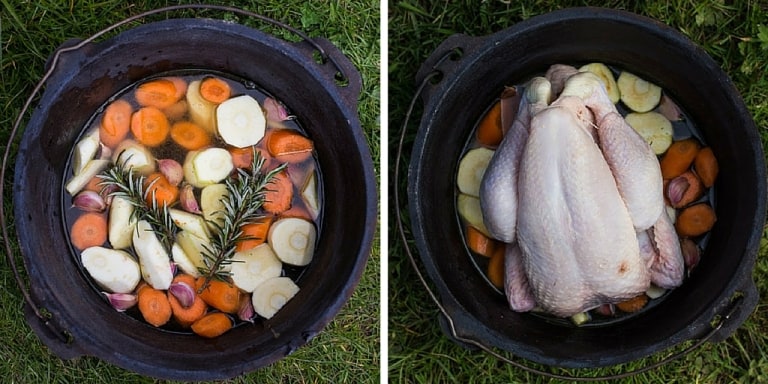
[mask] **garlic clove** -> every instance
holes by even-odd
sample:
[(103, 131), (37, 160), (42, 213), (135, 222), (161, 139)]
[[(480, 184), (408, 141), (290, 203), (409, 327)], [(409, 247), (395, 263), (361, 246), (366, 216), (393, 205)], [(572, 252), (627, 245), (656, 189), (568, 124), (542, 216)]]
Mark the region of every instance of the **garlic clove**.
[(197, 201), (194, 194), (194, 186), (187, 184), (181, 190), (179, 196), (180, 203), (183, 210), (187, 212), (198, 214), (202, 213), (200, 206)]
[(657, 108), (657, 111), (671, 121), (678, 121), (682, 120), (682, 113), (678, 106), (666, 95), (662, 95), (661, 100)]
[(243, 321), (253, 322), (253, 320), (255, 313), (254, 309), (250, 295), (246, 294), (245, 295), (241, 295), (240, 300), (240, 306), (238, 312), (238, 318)]
[(688, 238), (685, 238), (680, 241), (685, 266), (690, 270), (696, 266), (699, 262), (701, 257), (701, 251), (697, 244), (692, 240)]
[(178, 282), (170, 285), (168, 291), (178, 300), (182, 307), (188, 308), (194, 304), (195, 298), (195, 294), (194, 289), (187, 284), (183, 282)]
[(689, 181), (684, 177), (676, 177), (670, 181), (667, 187), (667, 196), (670, 202), (673, 207), (678, 207), (690, 185)]
[(114, 293), (102, 292), (106, 297), (115, 310), (119, 312), (123, 312), (137, 304), (137, 296), (132, 294), (122, 293)]
[(106, 208), (106, 202), (99, 193), (92, 191), (87, 191), (87, 190), (79, 193), (74, 197), (73, 202), (73, 206), (81, 210), (88, 212), (103, 212)]
[(184, 178), (184, 173), (183, 168), (181, 164), (175, 160), (171, 159), (160, 159), (156, 161), (159, 170), (167, 179), (169, 183), (175, 186), (178, 186)]
[(284, 105), (276, 100), (270, 97), (269, 97), (264, 100), (263, 104), (266, 111), (267, 116), (267, 120), (278, 122), (287, 120), (290, 118)]
[(615, 305), (613, 304), (603, 304), (595, 309), (596, 313), (597, 313), (604, 316), (614, 316), (615, 314)]

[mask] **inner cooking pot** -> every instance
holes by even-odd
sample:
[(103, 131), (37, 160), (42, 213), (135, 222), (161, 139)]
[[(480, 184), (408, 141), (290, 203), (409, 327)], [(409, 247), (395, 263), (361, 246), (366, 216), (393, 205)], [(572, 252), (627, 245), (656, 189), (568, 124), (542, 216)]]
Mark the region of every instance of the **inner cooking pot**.
[[(91, 43), (59, 55), (42, 97), (24, 133), (16, 160), (14, 191), (15, 223), (34, 302), (50, 314), (49, 320), (72, 336), (70, 343), (64, 343), (38, 318), (28, 315), (28, 322), (49, 348), (63, 359), (88, 354), (142, 374), (163, 378), (189, 380), (226, 378), (270, 364), (308, 342), (335, 316), (353, 292), (367, 261), (376, 222), (376, 194), (372, 162), (356, 111), (361, 82), (359, 74), (338, 49), (324, 39), (313, 39), (329, 56), (333, 63), (319, 63), (312, 57), (317, 53), (307, 41), (291, 43), (239, 24), (209, 19), (174, 19), (138, 26), (101, 43)], [(315, 145), (319, 171), (323, 181), (322, 222), (314, 258), (299, 280), (300, 292), (270, 320), (239, 326), (215, 339), (207, 340), (194, 335), (163, 331), (114, 310), (91, 286), (70, 253), (62, 216), (63, 179), (66, 161), (87, 120), (111, 97), (142, 78), (175, 70), (210, 70), (249, 80), (287, 105)], [(344, 85), (337, 84), (339, 70), (349, 82)]]
[[(460, 337), (502, 349), (530, 360), (548, 365), (579, 368), (612, 365), (637, 359), (707, 333), (717, 315), (728, 309), (736, 296), (741, 297), (734, 312), (711, 340), (724, 340), (749, 316), (759, 298), (751, 276), (765, 214), (766, 189), (764, 156), (754, 123), (730, 80), (706, 53), (675, 30), (650, 19), (622, 11), (592, 8), (573, 8), (535, 17), (489, 36), (479, 38), (457, 35), (447, 38), (426, 61), (417, 77), (420, 81), (437, 70), (440, 81), (429, 84), (422, 95), (425, 106), (410, 162), (408, 194), (413, 231), (420, 256)], [(476, 122), (499, 96), (504, 85), (521, 84), (556, 63), (579, 65), (597, 61), (625, 69), (661, 86), (681, 106), (713, 150), (721, 167), (715, 187), (717, 220), (699, 264), (688, 279), (654, 307), (626, 320), (600, 327), (581, 327), (544, 321), (540, 316), (511, 312), (505, 298), (492, 289), (473, 264), (463, 241), (456, 206), (455, 178), (459, 160)]]

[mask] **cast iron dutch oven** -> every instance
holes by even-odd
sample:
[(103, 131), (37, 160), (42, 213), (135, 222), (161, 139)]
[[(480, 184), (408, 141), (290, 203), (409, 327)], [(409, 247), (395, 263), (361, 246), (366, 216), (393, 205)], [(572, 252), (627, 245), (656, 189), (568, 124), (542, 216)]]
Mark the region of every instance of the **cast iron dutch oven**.
[[(408, 198), (413, 231), (420, 256), (438, 291), (441, 302), (454, 323), (458, 335), (545, 365), (580, 368), (612, 365), (637, 359), (690, 339), (702, 338), (711, 328), (710, 323), (726, 311), (734, 311), (711, 340), (724, 340), (750, 315), (759, 298), (751, 275), (765, 217), (766, 177), (763, 151), (755, 126), (734, 85), (706, 53), (675, 30), (650, 19), (622, 11), (591, 8), (577, 8), (558, 11), (530, 19), (488, 36), (476, 38), (463, 35), (449, 36), (426, 61), (418, 75), (419, 82), (435, 70), (441, 74), (439, 83), (429, 84), (422, 95), (425, 106), (409, 166)], [(712, 147), (720, 165), (720, 176), (715, 187), (717, 220), (700, 262), (687, 281), (653, 308), (619, 323), (597, 327), (577, 327), (543, 320), (539, 316), (511, 312), (504, 297), (492, 289), (472, 263), (462, 239), (456, 208), (455, 176), (461, 153), (477, 120), (498, 97), (504, 85), (521, 84), (556, 63), (580, 65), (594, 60), (631, 71), (656, 83), (678, 101)]]
[[(191, 380), (227, 378), (268, 365), (308, 342), (334, 317), (353, 292), (367, 261), (376, 224), (376, 192), (372, 161), (356, 112), (361, 83), (360, 75), (338, 49), (324, 39), (313, 39), (339, 67), (312, 59), (316, 52), (307, 41), (292, 43), (238, 24), (212, 19), (174, 19), (137, 26), (110, 39), (62, 54), (24, 133), (16, 160), (14, 192), (15, 223), (34, 302), (50, 313), (50, 321), (71, 337), (67, 343), (28, 310), (28, 322), (49, 348), (61, 358), (91, 355), (136, 372), (160, 378)], [(323, 212), (315, 257), (298, 281), (301, 290), (273, 319), (239, 326), (211, 341), (193, 335), (163, 331), (114, 310), (91, 286), (71, 255), (62, 216), (64, 200), (62, 182), (68, 157), (87, 120), (114, 94), (142, 78), (169, 71), (193, 69), (215, 70), (251, 81), (287, 105), (315, 144), (324, 189)], [(348, 85), (336, 84), (339, 70), (348, 78)]]

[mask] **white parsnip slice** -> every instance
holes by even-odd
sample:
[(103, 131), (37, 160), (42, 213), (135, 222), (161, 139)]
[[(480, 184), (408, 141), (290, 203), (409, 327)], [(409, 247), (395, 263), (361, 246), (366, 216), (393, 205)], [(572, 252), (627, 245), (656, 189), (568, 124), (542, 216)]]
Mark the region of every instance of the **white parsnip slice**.
[(99, 134), (99, 128), (92, 129), (76, 144), (73, 156), (73, 166), (72, 166), (74, 175), (78, 175), (90, 160), (94, 159), (100, 147)]
[(217, 183), (204, 187), (201, 192), (200, 204), (203, 214), (204, 219), (209, 222), (214, 223), (220, 227), (223, 225), (226, 215), (224, 200), (228, 195), (228, 191), (226, 185), (221, 183)]
[(82, 190), (88, 183), (91, 179), (106, 169), (110, 162), (108, 160), (92, 159), (83, 168), (80, 173), (70, 179), (64, 188), (73, 196)]
[(266, 128), (266, 118), (258, 102), (252, 97), (248, 95), (239, 96), (231, 98), (221, 103), (216, 109), (216, 121), (218, 133), (226, 143), (239, 148), (242, 148), (257, 144), (264, 136)]
[(201, 80), (196, 80), (189, 83), (186, 94), (186, 98), (189, 114), (192, 121), (213, 135), (216, 131), (216, 121), (215, 116), (216, 104), (213, 103), (203, 98), (200, 93), (200, 88)]
[(121, 142), (112, 154), (112, 159), (113, 163), (121, 165), (124, 169), (133, 169), (134, 172), (144, 175), (148, 175), (156, 170), (156, 161), (154, 157), (147, 147), (133, 140), (126, 140)]
[(202, 268), (206, 266), (203, 259), (203, 253), (206, 247), (210, 247), (209, 240), (201, 238), (189, 231), (183, 230), (177, 233), (176, 237), (176, 241), (184, 252), (184, 254), (196, 268)]
[(638, 132), (651, 147), (656, 155), (660, 155), (667, 151), (673, 140), (673, 127), (670, 121), (665, 117), (659, 113), (655, 112), (647, 112), (643, 113), (630, 113), (626, 115), (625, 120), (634, 130)]
[(160, 290), (168, 289), (171, 283), (173, 276), (169, 255), (150, 225), (146, 220), (140, 220), (137, 224), (133, 236), (133, 242), (134, 248), (139, 259), (139, 263), (144, 280), (154, 288)]
[(317, 184), (316, 177), (314, 172), (312, 172), (307, 179), (306, 183), (304, 185), (301, 190), (301, 195), (304, 202), (309, 212), (313, 219), (316, 219), (319, 213), (320, 207), (317, 189)]
[(205, 240), (209, 239), (209, 232), (205, 220), (202, 216), (177, 209), (171, 208), (169, 211), (170, 216), (175, 225), (183, 230), (193, 234), (198, 237)]
[(271, 278), (280, 276), (282, 272), (282, 264), (268, 244), (263, 244), (249, 250), (238, 252), (232, 257), (231, 271), (234, 284), (239, 288), (247, 292), (252, 292), (258, 285)]
[(299, 292), (299, 288), (289, 277), (274, 277), (263, 282), (254, 289), (252, 297), (252, 302), (255, 312), (264, 318), (269, 319)]
[(139, 282), (141, 278), (139, 265), (127, 252), (98, 246), (94, 246), (86, 249), (81, 252), (81, 261), (83, 266), (93, 279), (103, 288), (113, 293), (128, 293), (132, 292)]
[(660, 87), (641, 78), (627, 71), (623, 71), (619, 76), (617, 83), (621, 100), (627, 107), (636, 112), (647, 112), (652, 110), (659, 104), (661, 97), (661, 89)]
[(123, 249), (131, 247), (134, 229), (137, 221), (134, 215), (135, 208), (131, 202), (124, 197), (120, 196), (114, 196), (110, 205), (109, 212), (108, 238), (111, 245), (114, 249)]
[(590, 72), (598, 76), (603, 83), (605, 87), (610, 100), (615, 104), (620, 100), (620, 92), (612, 72), (604, 63), (590, 63), (579, 68), (579, 72)]
[(192, 185), (199, 188), (218, 183), (226, 178), (234, 169), (234, 167), (231, 155), (225, 148), (213, 147), (198, 151), (190, 151), (186, 156), (183, 167), (185, 180)]
[(283, 218), (274, 222), (270, 227), (268, 235), (268, 242), (279, 259), (283, 262), (287, 264), (299, 266), (304, 266), (310, 263), (313, 257), (316, 237), (316, 231), (313, 224), (305, 219), (297, 218)]
[(181, 246), (178, 242), (177, 242), (172, 245), (171, 253), (173, 260), (180, 270), (196, 278), (200, 276), (198, 268), (194, 261), (189, 257)]
[(459, 194), (457, 201), (457, 209), (460, 215), (467, 223), (487, 236), (491, 237), (484, 223), (479, 198), (465, 194)]
[(460, 161), (457, 176), (457, 184), (460, 192), (471, 196), (478, 197), (482, 178), (495, 151), (482, 147), (469, 150)]

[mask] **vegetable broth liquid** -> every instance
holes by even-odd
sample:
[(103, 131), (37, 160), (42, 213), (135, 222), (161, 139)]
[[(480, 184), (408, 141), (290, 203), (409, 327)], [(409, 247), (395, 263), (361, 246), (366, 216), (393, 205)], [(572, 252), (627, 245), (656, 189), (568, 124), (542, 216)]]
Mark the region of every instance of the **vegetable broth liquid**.
[[(472, 251), (467, 243), (467, 228), (469, 224), (457, 213), (457, 222), (459, 223), (466, 252), (478, 273), (482, 275), (485, 282), (506, 300), (504, 290), (496, 287), (489, 278), (487, 273), (490, 258), (478, 254)], [(649, 300), (642, 310), (632, 313), (624, 313), (617, 309), (614, 316), (605, 316), (597, 313), (593, 310), (589, 311), (590, 320), (579, 326), (584, 327), (604, 326), (620, 322), (648, 310), (661, 302), (670, 293), (668, 291), (659, 298)], [(707, 146), (703, 136), (685, 112), (682, 106), (662, 89), (662, 95), (666, 95), (680, 108), (681, 118), (677, 121), (671, 121), (673, 129), (673, 142), (689, 138), (696, 138), (703, 146)], [(462, 151), (461, 159), (472, 149), (483, 147), (477, 138), (477, 130), (482, 120), (500, 99), (496, 99), (488, 107), (475, 123)], [(573, 322), (566, 318), (557, 317), (543, 312), (534, 311), (528, 312), (546, 321), (568, 326), (574, 326)], [(711, 186), (697, 202), (708, 202), (714, 209), (716, 190)], [(702, 254), (710, 234), (707, 233), (694, 239)], [(631, 112), (620, 100), (615, 106), (623, 118)], [(524, 94), (525, 86), (528, 82), (524, 82), (523, 85), (514, 86), (519, 94)], [(622, 71), (614, 67), (609, 67), (616, 80)], [(691, 272), (686, 268), (683, 284)], [(460, 192), (457, 187), (454, 193), (458, 199)], [(459, 174), (455, 173), (454, 180)], [(680, 208), (676, 211), (679, 215)], [(657, 156), (660, 160), (663, 156)]]
[[(88, 121), (76, 143), (83, 139), (86, 133), (99, 126), (106, 107), (115, 100), (122, 99), (128, 101), (136, 110), (140, 107), (134, 95), (135, 89), (142, 83), (164, 77), (180, 77), (188, 84), (196, 80), (201, 80), (207, 77), (214, 76), (226, 81), (232, 89), (231, 97), (250, 95), (263, 107), (265, 98), (270, 97), (265, 90), (259, 89), (253, 81), (237, 78), (228, 74), (214, 71), (183, 70), (164, 73), (144, 79), (125, 88), (105, 102)], [(313, 155), (305, 162), (288, 164), (286, 170), (290, 175), (315, 174), (317, 200), (319, 204), (318, 214), (312, 221), (317, 233), (317, 240), (321, 235), (323, 188), (321, 171), (313, 150)], [(163, 144), (150, 149), (155, 159), (173, 159), (183, 165), (188, 151), (172, 141), (170, 135)], [(73, 206), (73, 196), (62, 188), (62, 210), (65, 214), (63, 220), (64, 229), (68, 235), (75, 220), (85, 212)], [(96, 294), (102, 295), (103, 290), (90, 276), (81, 263), (81, 252), (70, 243), (70, 253)], [(311, 264), (304, 267), (294, 266), (283, 263), (282, 275), (290, 278), (299, 285), (304, 272)], [(295, 185), (290, 209), (295, 209), (299, 212), (311, 212)], [(299, 131), (303, 136), (308, 137), (296, 117), (281, 122), (282, 128)], [(191, 333), (191, 331), (180, 326), (172, 320), (159, 328), (165, 331), (180, 333)], [(74, 149), (69, 158), (62, 177), (65, 182), (72, 178)], [(124, 312), (128, 315), (144, 322), (143, 318), (136, 305)], [(211, 146), (222, 148), (230, 147), (217, 135), (213, 135)], [(190, 121), (189, 111), (174, 119), (169, 117), (170, 126), (178, 121)], [(263, 173), (279, 165), (276, 159), (265, 161)], [(265, 141), (261, 140), (255, 147), (266, 152)], [(194, 188), (195, 200), (200, 201), (200, 188)], [(133, 248), (129, 247), (126, 251), (138, 261)], [(247, 322), (238, 320), (234, 314), (235, 326), (239, 326)], [(171, 207), (181, 209), (176, 201)], [(285, 106), (289, 116), (291, 116), (289, 106)], [(108, 241), (102, 246), (111, 248)], [(133, 139), (133, 134), (129, 133), (127, 139)], [(257, 322), (263, 318), (255, 316)]]

